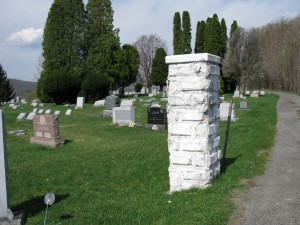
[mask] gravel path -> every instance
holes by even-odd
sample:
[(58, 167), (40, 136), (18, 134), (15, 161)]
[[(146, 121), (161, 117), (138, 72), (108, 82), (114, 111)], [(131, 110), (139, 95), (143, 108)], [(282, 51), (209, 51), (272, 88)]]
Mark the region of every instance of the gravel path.
[(277, 106), (277, 114), (278, 116), (276, 142), (272, 149), (269, 161), (268, 161), (265, 174), (254, 179), (248, 182), (248, 190), (242, 196), (237, 199), (237, 203), (239, 208), (231, 219), (230, 225), (300, 225), (300, 97), (292, 94), (281, 93), (277, 93), (280, 97)]

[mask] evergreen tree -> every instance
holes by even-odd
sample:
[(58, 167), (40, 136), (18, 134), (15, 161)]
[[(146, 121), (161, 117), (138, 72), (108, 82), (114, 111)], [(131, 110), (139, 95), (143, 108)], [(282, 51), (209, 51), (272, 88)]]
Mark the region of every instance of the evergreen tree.
[(7, 78), (6, 71), (5, 72), (1, 65), (0, 63), (0, 102), (6, 102), (10, 100), (15, 97), (14, 90), (12, 86)]
[(116, 70), (119, 71), (118, 74), (119, 75), (117, 80), (116, 81), (116, 86), (120, 87), (124, 87), (130, 85), (130, 84), (135, 82), (138, 74), (138, 70), (140, 62), (139, 55), (139, 54), (136, 48), (132, 45), (127, 44), (122, 46), (122, 48), (118, 53), (119, 55), (118, 62), (116, 65)]
[(195, 43), (195, 47), (194, 52), (197, 53), (203, 53), (204, 51), (204, 42), (205, 26), (205, 21), (202, 20), (201, 23), (199, 20), (197, 24), (196, 38)]
[(174, 14), (173, 25), (173, 54), (176, 55), (182, 54), (182, 36), (181, 19), (179, 11)]
[[(87, 59), (85, 64), (85, 68), (87, 76), (92, 77), (88, 79), (91, 79), (96, 77), (100, 77), (95, 80), (101, 82), (102, 79), (104, 83), (98, 85), (98, 89), (95, 93), (100, 93), (104, 94), (106, 92), (99, 89), (103, 88), (107, 91), (112, 85), (117, 83), (118, 73), (117, 66), (120, 47), (119, 34), (119, 29), (114, 30), (113, 21), (113, 11), (110, 0), (89, 0), (87, 6), (88, 19), (87, 44), (87, 48), (88, 52)], [(104, 98), (105, 96), (99, 96)]]
[(230, 39), (232, 37), (233, 33), (238, 27), (237, 21), (235, 20), (234, 20), (231, 26), (230, 35)]
[(158, 48), (156, 52), (155, 56), (153, 60), (152, 68), (150, 78), (153, 84), (155, 85), (159, 85), (161, 90), (162, 90), (163, 86), (166, 85), (167, 78), (168, 74), (168, 66), (165, 62), (165, 58), (167, 55), (166, 50), (165, 52), (164, 48)]
[[(43, 58), (44, 56), (43, 69), (40, 79), (38, 81), (38, 96), (43, 101), (53, 101), (57, 103), (68, 102), (75, 102), (78, 93), (80, 89), (81, 80), (83, 63), (85, 56), (84, 37), (86, 26), (86, 15), (82, 0), (55, 0), (52, 5), (48, 14), (45, 26), (43, 38)], [(70, 88), (73, 91), (65, 91)]]
[(221, 32), (221, 56), (223, 59), (225, 55), (227, 50), (227, 28), (226, 23), (224, 19), (225, 18), (222, 18), (221, 23), (221, 28), (220, 26)]
[(189, 12), (185, 11), (183, 12), (182, 21), (182, 54), (188, 54), (192, 53), (191, 42), (191, 37), (192, 39), (191, 32), (191, 25)]
[(221, 36), (221, 32), (220, 25), (217, 14), (215, 14), (214, 13), (213, 18), (208, 18), (206, 24), (205, 34), (204, 39), (204, 51), (208, 53), (215, 54), (213, 55), (221, 56), (221, 44), (220, 46), (221, 41), (220, 40)]

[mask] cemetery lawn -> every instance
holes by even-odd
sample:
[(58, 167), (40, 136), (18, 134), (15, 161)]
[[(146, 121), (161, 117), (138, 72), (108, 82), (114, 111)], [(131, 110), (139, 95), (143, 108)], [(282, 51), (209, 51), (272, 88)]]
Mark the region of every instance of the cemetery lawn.
[[(150, 224), (161, 225), (190, 225), (194, 224), (209, 225), (226, 225), (235, 208), (233, 201), (234, 193), (244, 188), (243, 180), (252, 178), (263, 173), (276, 132), (276, 104), (278, 99), (277, 95), (271, 94), (260, 98), (248, 98), (250, 110), (243, 111), (239, 110), (239, 100), (235, 99), (236, 107), (236, 113), (240, 120), (231, 124), (226, 163), (223, 167), (222, 173), (209, 188), (202, 190), (195, 189), (172, 194), (168, 194), (169, 188), (168, 168), (169, 160), (166, 131), (153, 131), (143, 128), (135, 128), (111, 126), (112, 119), (101, 117), (104, 107), (94, 108), (92, 104), (86, 104), (84, 109), (73, 110), (71, 116), (65, 116), (66, 107), (52, 104), (45, 104), (44, 109), (61, 110), (59, 118), (60, 124), (60, 137), (66, 140), (66, 145), (52, 149), (29, 143), (29, 139), (32, 135), (32, 121), (15, 121), (20, 112), (29, 112), (33, 109), (28, 105), (16, 110), (5, 107), (7, 132), (13, 130), (25, 130), (25, 136), (7, 135), (10, 197), (12, 211), (24, 211), (26, 218), (26, 225), (37, 224), (43, 224), (46, 206), (44, 202), (44, 195), (52, 191), (56, 197), (56, 201), (48, 210), (47, 224), (65, 224), (80, 225), (87, 224), (134, 225), (139, 224), (146, 225)], [(146, 107), (140, 102), (136, 102), (136, 122), (146, 125)], [(221, 143), (223, 148), (226, 122), (220, 122)], [(233, 95), (226, 95), (227, 100)]]

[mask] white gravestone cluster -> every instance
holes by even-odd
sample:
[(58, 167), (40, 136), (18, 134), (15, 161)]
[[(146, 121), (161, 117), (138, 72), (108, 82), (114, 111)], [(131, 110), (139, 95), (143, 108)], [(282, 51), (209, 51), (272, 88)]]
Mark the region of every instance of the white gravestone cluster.
[(220, 157), (221, 159), (219, 128), (219, 91), (220, 57), (209, 54), (190, 54), (186, 55), (166, 56), (166, 63), (169, 64), (168, 81), (168, 103), (167, 108), (168, 130), (168, 146), (170, 157), (169, 175), (170, 179), (170, 192), (194, 188), (204, 188), (210, 185), (214, 178), (218, 176), (220, 172)]

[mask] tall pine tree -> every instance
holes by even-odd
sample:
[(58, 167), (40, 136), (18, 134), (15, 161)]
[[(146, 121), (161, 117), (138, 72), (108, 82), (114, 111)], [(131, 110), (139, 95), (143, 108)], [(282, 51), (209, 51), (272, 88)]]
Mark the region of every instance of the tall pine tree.
[(82, 0), (55, 0), (52, 5), (48, 14), (45, 26), (42, 45), (43, 47), (43, 58), (44, 56), (43, 69), (40, 79), (38, 81), (38, 97), (43, 101), (53, 101), (57, 103), (70, 102), (75, 102), (77, 95), (80, 90), (83, 61), (85, 57), (84, 41), (84, 37), (86, 26), (86, 15)]
[(203, 53), (204, 51), (204, 42), (205, 26), (205, 21), (202, 20), (201, 22), (199, 21), (198, 20), (196, 34), (195, 47), (194, 52), (197, 53)]
[(230, 38), (231, 38), (234, 32), (238, 27), (237, 21), (235, 20), (234, 20), (231, 26), (230, 34)]
[(5, 72), (1, 65), (0, 63), (0, 102), (5, 102), (10, 100), (15, 97), (14, 90), (11, 84), (10, 83), (9, 79), (7, 79), (6, 70)]
[(191, 32), (191, 25), (190, 16), (188, 11), (184, 11), (183, 13), (182, 20), (182, 54), (188, 54), (192, 53), (191, 42), (192, 37)]
[(221, 44), (220, 46), (221, 40), (220, 42), (221, 32), (220, 25), (217, 14), (214, 14), (212, 18), (208, 18), (206, 22), (206, 26), (204, 40), (204, 51), (208, 53), (215, 54), (213, 55), (221, 56)]
[[(87, 47), (88, 53), (86, 62), (85, 67), (88, 79), (86, 80), (94, 80), (98, 82), (97, 86), (102, 90), (96, 90), (95, 94), (100, 93), (102, 94), (97, 97), (101, 98), (105, 97), (108, 93), (109, 88), (113, 85), (117, 83), (118, 73), (116, 66), (118, 56), (118, 52), (120, 49), (119, 32), (118, 28), (114, 30), (113, 21), (113, 11), (110, 0), (89, 0), (87, 6), (88, 20), (87, 43)], [(85, 88), (83, 91), (83, 94), (92, 95), (92, 93), (86, 93), (86, 91), (90, 92), (89, 88)], [(86, 87), (88, 85), (83, 85)], [(100, 82), (103, 81), (103, 84)]]
[(150, 78), (152, 82), (154, 85), (158, 85), (160, 86), (160, 90), (162, 90), (163, 86), (166, 85), (167, 78), (168, 74), (168, 66), (165, 62), (165, 58), (167, 55), (166, 50), (165, 52), (164, 48), (158, 48), (156, 52), (155, 56), (153, 60), (152, 68)]
[(221, 32), (221, 40), (220, 38), (221, 44), (221, 56), (223, 59), (225, 55), (227, 50), (227, 28), (226, 23), (224, 19), (225, 18), (222, 18), (221, 23), (221, 28), (220, 26)]
[(174, 14), (173, 23), (173, 54), (176, 55), (182, 54), (182, 36), (181, 19), (179, 11)]

